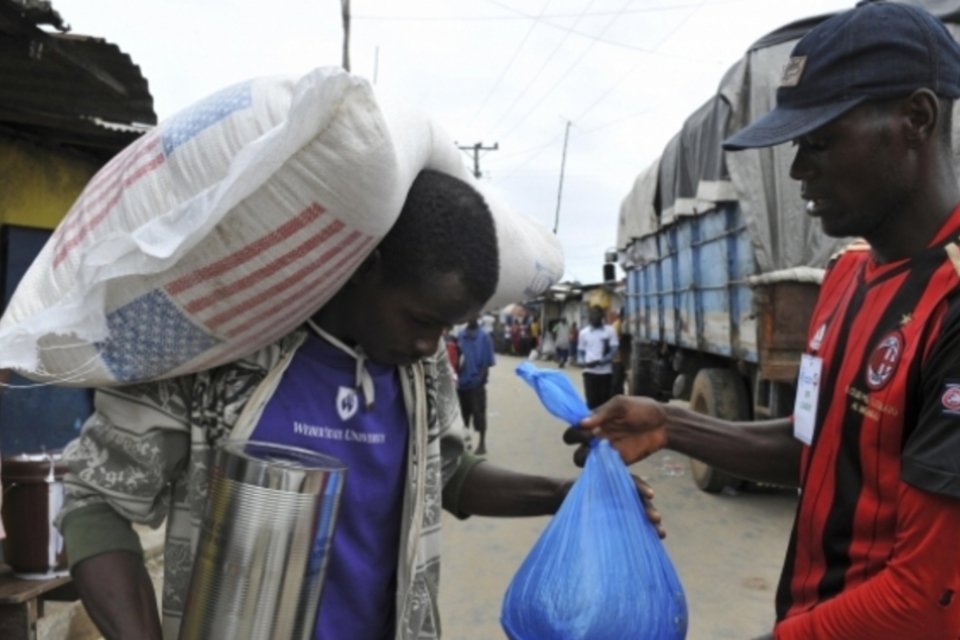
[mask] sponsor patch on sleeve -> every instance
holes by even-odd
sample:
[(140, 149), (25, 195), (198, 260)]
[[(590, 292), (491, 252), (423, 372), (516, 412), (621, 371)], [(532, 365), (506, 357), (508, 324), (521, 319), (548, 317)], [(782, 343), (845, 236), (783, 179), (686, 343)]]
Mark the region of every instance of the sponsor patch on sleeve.
[(948, 380), (944, 382), (944, 387), (941, 397), (942, 414), (956, 416), (960, 417), (960, 380)]

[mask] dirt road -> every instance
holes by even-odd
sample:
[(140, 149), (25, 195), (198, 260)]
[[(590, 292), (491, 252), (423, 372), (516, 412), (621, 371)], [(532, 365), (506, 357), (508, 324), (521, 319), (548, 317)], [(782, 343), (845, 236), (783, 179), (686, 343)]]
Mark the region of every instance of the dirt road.
[[(689, 609), (689, 640), (747, 640), (770, 630), (773, 620), (773, 597), (796, 503), (793, 492), (772, 490), (713, 495), (698, 491), (690, 477), (686, 458), (672, 452), (662, 452), (631, 468), (652, 483), (668, 534), (665, 544), (684, 586)], [(512, 577), (548, 521), (544, 518), (507, 520), (473, 518), (460, 522), (445, 513), (441, 609), (446, 640), (494, 640), (506, 638), (498, 623), (502, 598)], [(514, 374), (518, 359), (498, 355), (498, 365), (492, 370), (489, 397), (488, 459), (504, 466), (546, 475), (572, 477), (579, 472), (571, 463), (571, 449), (561, 442), (562, 424), (544, 411), (532, 390)], [(580, 371), (564, 369), (579, 387)]]

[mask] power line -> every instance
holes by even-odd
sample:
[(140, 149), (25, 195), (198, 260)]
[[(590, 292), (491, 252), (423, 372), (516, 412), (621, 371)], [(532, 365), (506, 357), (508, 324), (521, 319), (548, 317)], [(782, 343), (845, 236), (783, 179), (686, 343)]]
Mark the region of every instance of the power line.
[[(556, 89), (561, 83), (569, 77), (570, 72), (580, 64), (598, 40), (593, 40), (581, 53), (577, 58), (558, 78), (550, 88), (533, 107), (530, 108), (508, 131), (503, 134), (503, 138), (507, 136), (519, 127)], [(603, 28), (600, 35), (602, 36), (616, 21), (618, 16), (613, 16)], [(624, 9), (633, 1), (631, 0), (626, 0), (621, 8)]]
[[(363, 14), (352, 16), (355, 20), (378, 21), (414, 22), (479, 22), (502, 21), (518, 21), (532, 19), (566, 19), (578, 17), (580, 13), (561, 13), (534, 15), (496, 0), (484, 0), (488, 3), (510, 12), (515, 15), (506, 15), (484, 16), (479, 15), (465, 16), (416, 16)], [(625, 10), (624, 14), (639, 14), (662, 13), (680, 10), (696, 6), (694, 3), (678, 5), (636, 8)], [(604, 17), (616, 14), (616, 11), (596, 11), (583, 14), (585, 18)], [(709, 3), (710, 6), (719, 6), (743, 3), (747, 0), (724, 0)]]
[[(535, 18), (529, 27), (526, 33), (513, 54), (510, 60), (504, 68), (492, 87), (481, 102), (474, 114), (470, 122), (474, 121), (486, 104), (499, 87), (503, 79), (507, 73), (513, 66), (520, 52), (539, 22), (539, 18)], [(540, 12), (541, 17), (553, 0), (546, 0)]]
[[(533, 153), (534, 155), (530, 156), (517, 165), (508, 169), (508, 171), (513, 172), (518, 170), (540, 155), (546, 150), (554, 146), (562, 135), (558, 134), (545, 143), (532, 147), (503, 154), (500, 160), (515, 158), (519, 156), (524, 156)], [(577, 139), (588, 136), (630, 119), (632, 119), (649, 112), (650, 108), (645, 108), (630, 114), (614, 119), (585, 130), (579, 130), (576, 135)]]
[[(577, 121), (582, 121), (586, 116), (590, 112), (599, 104), (605, 100), (629, 77), (633, 74), (639, 66), (639, 63), (634, 65), (582, 112), (577, 117)], [(701, 0), (678, 24), (661, 38), (660, 42), (654, 48), (655, 53), (678, 32), (682, 26), (686, 24), (694, 15), (701, 10), (706, 0)]]
[[(677, 54), (666, 54), (658, 50), (664, 44), (664, 39), (653, 49), (602, 38), (576, 29), (576, 22), (572, 28), (551, 22), (547, 19), (554, 16), (544, 16), (539, 19), (539, 23), (545, 26), (607, 45), (653, 55), (659, 55), (688, 61), (690, 57)], [(700, 2), (689, 4), (664, 7), (637, 9), (625, 9), (617, 15), (625, 14), (673, 11), (690, 8), (695, 9), (694, 14), (705, 6), (720, 6), (740, 3), (745, 0), (728, 0), (721, 2), (708, 2), (701, 0)], [(534, 20), (534, 16), (496, 0), (485, 0), (490, 3), (517, 14), (521, 18)], [(580, 15), (591, 17), (598, 14), (588, 13)], [(603, 14), (608, 16), (610, 11)]]
[(561, 201), (565, 167), (567, 151), (567, 146), (571, 124), (572, 123), (568, 120), (566, 124), (564, 138), (564, 143), (562, 155), (560, 174), (559, 180), (556, 211), (553, 232), (556, 236), (558, 230)]
[[(498, 120), (494, 123), (492, 129), (496, 129), (504, 120), (517, 104), (530, 90), (533, 85), (543, 72), (546, 67), (557, 53), (563, 46), (571, 34), (567, 33), (554, 49), (549, 54), (535, 74), (533, 78), (501, 115)], [(585, 14), (593, 4), (595, 0), (591, 0), (583, 12)], [(579, 17), (576, 24), (579, 23)]]
[(350, 0), (341, 0), (341, 11), (343, 31), (342, 56), (342, 66), (346, 71), (350, 72), (350, 60), (349, 56), (350, 38), (350, 22), (351, 18), (350, 5)]
[[(627, 78), (635, 72), (639, 63), (625, 73), (591, 104), (576, 117), (577, 122), (582, 121), (594, 108), (609, 97), (623, 82)], [(688, 21), (707, 4), (706, 0), (701, 0), (695, 5), (687, 5), (695, 10), (690, 12), (669, 32), (664, 35), (653, 51), (654, 53), (668, 41)], [(552, 138), (545, 144), (522, 151), (511, 153), (508, 157), (515, 156), (534, 151), (538, 151), (509, 171), (516, 171), (530, 163), (545, 150), (553, 145), (559, 136)], [(646, 109), (586, 130), (582, 131), (577, 135), (589, 135), (618, 123), (635, 117), (645, 112)], [(497, 0), (487, 0), (492, 3)]]

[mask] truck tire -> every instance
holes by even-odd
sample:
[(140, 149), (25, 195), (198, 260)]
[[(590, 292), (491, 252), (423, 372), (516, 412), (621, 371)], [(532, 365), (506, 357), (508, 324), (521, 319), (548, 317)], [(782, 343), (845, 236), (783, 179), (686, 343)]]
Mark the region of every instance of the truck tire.
[(627, 376), (627, 393), (630, 395), (660, 398), (661, 394), (655, 383), (656, 379), (654, 370), (656, 366), (656, 348), (648, 343), (636, 340), (631, 345), (630, 365)]
[[(743, 420), (749, 418), (749, 401), (746, 387), (738, 374), (730, 369), (716, 368), (706, 368), (699, 371), (693, 381), (690, 399), (690, 408), (697, 412), (728, 420)], [(692, 476), (696, 485), (705, 492), (716, 493), (727, 487), (738, 488), (743, 481), (691, 457), (690, 462)]]
[(632, 362), (628, 374), (627, 390), (629, 395), (639, 396), (658, 397), (657, 390), (653, 382), (654, 378), (650, 370), (651, 363), (648, 361)]

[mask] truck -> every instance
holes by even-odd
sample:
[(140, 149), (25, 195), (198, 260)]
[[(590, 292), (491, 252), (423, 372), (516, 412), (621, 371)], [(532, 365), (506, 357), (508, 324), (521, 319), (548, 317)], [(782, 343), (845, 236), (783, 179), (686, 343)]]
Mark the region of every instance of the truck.
[[(625, 273), (624, 331), (630, 335), (631, 348), (627, 376), (628, 393), (688, 402), (693, 410), (731, 420), (779, 418), (792, 414), (800, 357), (807, 341), (807, 325), (829, 257), (855, 239), (827, 238), (816, 221), (805, 214), (799, 184), (788, 176), (795, 149), (790, 145), (731, 152), (722, 150), (722, 140), (773, 108), (780, 75), (795, 44), (808, 30), (832, 14), (795, 21), (762, 37), (725, 73), (715, 94), (689, 116), (655, 161), (637, 176), (620, 208), (615, 258)], [(711, 493), (742, 485), (743, 481), (697, 460), (691, 460), (691, 474), (698, 488)], [(934, 1), (913, 0), (944, 20), (954, 37), (960, 35), (960, 0)]]

